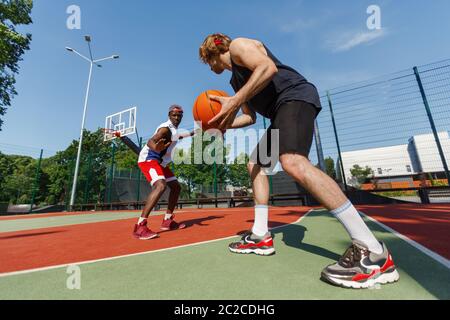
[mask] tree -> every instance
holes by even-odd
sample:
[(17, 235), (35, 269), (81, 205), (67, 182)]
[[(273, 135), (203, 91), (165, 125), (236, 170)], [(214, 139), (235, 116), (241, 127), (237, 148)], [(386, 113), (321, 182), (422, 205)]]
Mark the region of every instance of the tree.
[(325, 163), (326, 174), (332, 178), (332, 179), (336, 180), (336, 172), (334, 160), (330, 157), (326, 157), (328, 158), (324, 159)]
[(227, 177), (230, 184), (234, 187), (243, 188), (247, 188), (247, 189), (251, 187), (251, 180), (248, 172), (247, 165), (249, 158), (247, 154), (241, 153), (236, 159), (233, 163), (228, 165)]
[[(202, 133), (205, 138), (204, 140), (200, 134), (195, 136), (192, 140), (190, 148), (186, 151), (181, 149), (175, 150), (174, 159), (190, 159), (190, 161), (184, 161), (184, 163), (174, 165), (175, 171), (175, 175), (179, 178), (181, 182), (186, 184), (189, 191), (189, 196), (194, 196), (195, 197), (206, 191), (208, 193), (214, 188), (214, 165), (204, 163), (204, 161), (200, 164), (194, 164), (194, 159), (199, 158), (203, 159), (202, 154), (205, 154), (205, 150), (213, 141), (207, 133)], [(223, 145), (222, 156), (223, 154), (222, 164), (216, 164), (216, 174), (217, 184), (222, 183), (223, 184), (227, 183), (227, 172), (228, 168), (225, 159), (228, 151)], [(195, 139), (200, 139), (201, 143), (201, 148), (195, 149)]]
[[(30, 16), (33, 5), (32, 0), (3, 0), (0, 4), (0, 116), (3, 116), (6, 112), (6, 108), (10, 106), (12, 97), (17, 94), (15, 87), (15, 75), (18, 74), (19, 68), (18, 62), (22, 60), (23, 53), (28, 49), (32, 38), (30, 34), (22, 34), (16, 31), (17, 25), (27, 25), (33, 22)], [(3, 122), (0, 117), (0, 130)]]
[[(112, 145), (103, 142), (103, 133), (100, 129), (94, 132), (85, 130), (83, 134), (84, 139), (81, 154), (76, 199), (76, 203), (93, 202), (103, 202), (107, 181), (107, 173), (110, 168), (112, 159)], [(36, 187), (35, 204), (64, 204), (69, 202), (78, 147), (78, 141), (74, 139), (65, 150), (58, 152), (53, 156), (42, 160), (38, 183)], [(30, 203), (32, 193), (32, 189), (35, 184), (36, 171), (38, 160), (30, 157), (14, 155), (5, 155), (0, 152), (0, 202), (19, 203)], [(116, 151), (116, 165), (120, 165), (137, 170), (137, 158), (135, 154), (130, 154), (129, 148), (122, 144), (118, 144)]]
[(36, 167), (36, 160), (30, 157), (13, 155), (0, 155), (0, 180), (1, 182), (0, 201), (4, 201), (17, 204), (18, 203), (29, 203), (31, 196), (33, 183), (33, 179), (35, 175)]
[(357, 183), (354, 184), (359, 185), (363, 183), (371, 176), (373, 176), (373, 171), (370, 167), (366, 166), (367, 167), (363, 168), (358, 165), (354, 165), (350, 170), (350, 172), (355, 179)]
[[(2, 184), (5, 180), (5, 178), (13, 173), (13, 170), (12, 161), (9, 157), (5, 155), (0, 152), (0, 190), (2, 190), (3, 189)], [(1, 194), (0, 196), (1, 198)]]
[[(106, 173), (111, 164), (111, 157), (112, 149), (110, 145), (103, 142), (103, 133), (101, 129), (93, 132), (84, 129), (77, 190), (75, 203), (81, 203), (85, 200), (86, 192), (88, 197), (88, 202), (101, 202), (106, 188)], [(58, 203), (63, 203), (69, 200), (72, 184), (78, 146), (78, 141), (74, 139), (67, 149), (58, 153), (52, 157), (43, 161), (42, 169), (48, 176), (48, 195), (46, 202), (51, 204)], [(86, 185), (88, 185), (88, 190), (85, 189)]]

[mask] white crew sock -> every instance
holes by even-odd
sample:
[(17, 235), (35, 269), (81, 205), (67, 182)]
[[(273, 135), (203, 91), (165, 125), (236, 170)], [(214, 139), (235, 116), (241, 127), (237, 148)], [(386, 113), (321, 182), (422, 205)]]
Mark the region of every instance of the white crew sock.
[(142, 223), (144, 221), (148, 219), (146, 218), (145, 218), (139, 217), (138, 224)]
[(256, 205), (255, 208), (255, 217), (254, 224), (252, 230), (253, 234), (254, 234), (259, 237), (262, 237), (268, 233), (268, 206), (266, 205)]
[(380, 243), (375, 237), (363, 220), (355, 208), (349, 200), (343, 205), (337, 209), (330, 211), (343, 225), (349, 234), (352, 240), (356, 240), (366, 245), (370, 251), (380, 255), (383, 251), (383, 248)]
[(164, 220), (168, 220), (171, 219), (173, 214), (171, 213), (166, 213), (164, 219)]

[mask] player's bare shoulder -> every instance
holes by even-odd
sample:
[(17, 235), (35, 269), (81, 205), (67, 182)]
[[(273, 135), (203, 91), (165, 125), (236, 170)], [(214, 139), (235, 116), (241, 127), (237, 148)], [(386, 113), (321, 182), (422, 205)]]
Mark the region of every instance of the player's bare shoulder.
[(161, 127), (157, 132), (152, 138), (152, 140), (156, 143), (158, 140), (163, 139), (166, 141), (170, 141), (172, 136), (171, 131), (168, 127)]
[(238, 50), (243, 49), (247, 47), (253, 47), (255, 46), (259, 48), (264, 48), (263, 43), (258, 40), (248, 38), (240, 37), (239, 38), (233, 39), (230, 44), (230, 50)]
[(240, 37), (242, 38), (237, 38), (233, 40), (230, 44), (229, 50), (231, 55), (239, 60), (239, 58), (244, 56), (244, 55), (256, 50), (264, 54), (265, 55), (267, 55), (267, 52), (262, 42), (258, 40), (246, 38)]

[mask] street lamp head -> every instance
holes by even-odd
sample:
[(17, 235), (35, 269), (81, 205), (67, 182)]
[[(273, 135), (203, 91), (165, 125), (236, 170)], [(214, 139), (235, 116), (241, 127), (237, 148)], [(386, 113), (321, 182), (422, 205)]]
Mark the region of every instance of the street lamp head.
[(119, 55), (113, 55), (112, 58), (115, 59), (119, 59)]
[(71, 52), (75, 51), (72, 49), (73, 48), (67, 47), (65, 49)]
[(91, 36), (89, 35), (85, 35), (85, 39), (87, 42), (91, 42)]

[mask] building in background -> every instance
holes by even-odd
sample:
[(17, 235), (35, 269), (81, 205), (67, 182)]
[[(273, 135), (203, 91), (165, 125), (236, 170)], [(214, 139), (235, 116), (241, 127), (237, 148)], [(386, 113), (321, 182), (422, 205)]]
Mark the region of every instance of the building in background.
[[(425, 175), (434, 179), (445, 179), (444, 169), (433, 134), (423, 134), (414, 136), (409, 139), (407, 144), (385, 147), (342, 152), (342, 157), (345, 177), (348, 184), (354, 186), (358, 184), (351, 173), (351, 169), (356, 165), (365, 168), (366, 166), (372, 169), (373, 173), (371, 178), (378, 183), (393, 183), (398, 182), (401, 187), (414, 187), (417, 183), (413, 182), (421, 179), (419, 176)], [(438, 134), (447, 164), (450, 164), (450, 140), (448, 132), (439, 132)], [(342, 176), (339, 162), (337, 162), (337, 175)]]

